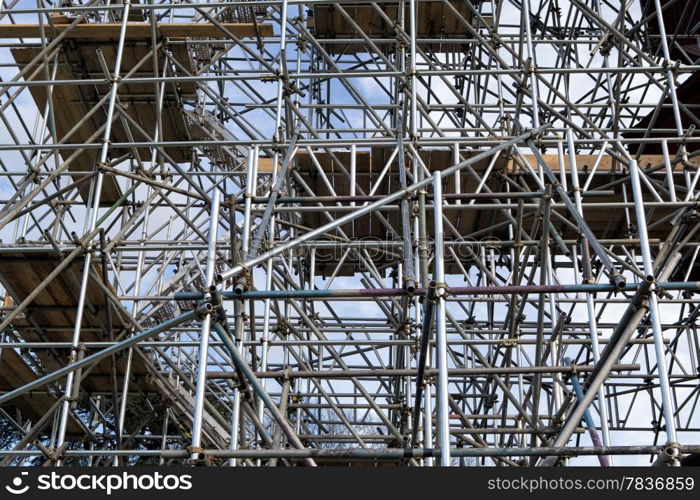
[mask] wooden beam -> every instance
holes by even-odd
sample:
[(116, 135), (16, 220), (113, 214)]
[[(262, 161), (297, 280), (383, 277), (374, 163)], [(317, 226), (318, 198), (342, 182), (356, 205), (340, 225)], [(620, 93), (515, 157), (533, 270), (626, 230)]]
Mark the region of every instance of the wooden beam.
[[(55, 24), (54, 27), (45, 26), (46, 37), (54, 37), (67, 30), (66, 38), (100, 41), (118, 39), (121, 26), (121, 23), (86, 23), (74, 25), (69, 31), (70, 24)], [(163, 23), (158, 25), (159, 36), (170, 38), (206, 38), (225, 39), (226, 35), (216, 26), (210, 23)], [(41, 38), (40, 26), (33, 24), (0, 24), (0, 39), (15, 38)], [(151, 39), (150, 22), (128, 22), (126, 36), (128, 40), (147, 40)], [(225, 28), (237, 37), (257, 37), (256, 29), (253, 23), (221, 23)], [(258, 24), (258, 30), (261, 37), (268, 37), (273, 35), (272, 24)]]
[[(612, 170), (613, 158), (608, 155), (603, 155), (599, 162), (597, 154), (576, 154), (576, 159), (577, 169), (581, 174), (585, 169), (590, 170), (598, 162), (597, 172), (609, 172)], [(664, 156), (659, 154), (649, 154), (641, 156), (638, 160), (640, 168), (647, 168), (664, 164)], [(557, 154), (541, 154), (547, 166), (555, 172), (559, 172), (559, 160)], [(524, 154), (523, 157), (532, 168), (536, 170), (537, 162), (533, 154)], [(564, 160), (565, 171), (570, 171), (569, 159), (566, 154)], [(681, 163), (676, 163), (673, 169), (677, 172), (682, 171), (683, 167)], [(512, 170), (515, 162), (511, 159), (507, 169)], [(694, 158), (691, 162), (695, 163)], [(674, 159), (672, 154), (671, 159)]]

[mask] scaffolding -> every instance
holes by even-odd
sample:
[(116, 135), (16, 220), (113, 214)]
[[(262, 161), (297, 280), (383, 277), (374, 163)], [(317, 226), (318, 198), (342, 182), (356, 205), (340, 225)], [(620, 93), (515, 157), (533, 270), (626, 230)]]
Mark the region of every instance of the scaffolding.
[(239, 0), (231, 1), (4, 0), (0, 9), (0, 406), (0, 465), (422, 466), (631, 464), (692, 465), (700, 460), (700, 299), (699, 137), (694, 133), (700, 104), (700, 3), (669, 0)]

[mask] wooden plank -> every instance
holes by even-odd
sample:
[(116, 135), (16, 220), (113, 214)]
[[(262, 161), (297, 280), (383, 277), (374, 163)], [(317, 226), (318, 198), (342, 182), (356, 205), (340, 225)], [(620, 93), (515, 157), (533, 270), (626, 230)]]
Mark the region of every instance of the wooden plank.
[[(272, 173), (273, 169), (273, 159), (268, 157), (258, 157), (258, 172), (267, 173)], [(300, 153), (298, 151), (297, 155)]]
[[(357, 151), (357, 164), (358, 182), (366, 191), (372, 188), (366, 183), (379, 174), (390, 154), (391, 148), (372, 148), (371, 154), (367, 151)], [(599, 159), (599, 154), (576, 154), (577, 168), (580, 176), (587, 175), (597, 163), (596, 174), (610, 174), (613, 166), (613, 157), (606, 154)], [(445, 149), (422, 149), (419, 154), (422, 161), (431, 172), (450, 168), (454, 163), (453, 152)], [(324, 171), (333, 182), (336, 175), (347, 189), (347, 181), (344, 174), (336, 167), (328, 154), (317, 152), (316, 156)], [(502, 155), (496, 163), (494, 171), (512, 172), (522, 170), (521, 164), (510, 157), (507, 161)], [(664, 155), (650, 154), (641, 156), (638, 160), (640, 168), (649, 168), (664, 164)], [(310, 159), (305, 151), (299, 151), (296, 156), (301, 172), (313, 172)], [(560, 171), (558, 154), (542, 154), (543, 158), (548, 167), (556, 173)], [(335, 154), (349, 171), (349, 155), (348, 151), (336, 150)], [(398, 183), (397, 161), (395, 158), (389, 175), (385, 179), (397, 179), (391, 182), (395, 187)], [(489, 158), (473, 164), (472, 168), (477, 172), (483, 172), (491, 162)], [(523, 159), (533, 169), (537, 170), (537, 162), (533, 154), (522, 154)], [(474, 180), (463, 170), (462, 192), (469, 192), (467, 183)], [(469, 158), (482, 151), (461, 151), (462, 157)], [(571, 171), (567, 155), (564, 160), (565, 172)], [(680, 163), (676, 163), (673, 168), (675, 172), (681, 171), (683, 167)], [(700, 165), (700, 159), (690, 159), (693, 164)], [(381, 191), (377, 194), (388, 194), (392, 191)], [(406, 161), (410, 167), (411, 158), (407, 156)], [(319, 184), (319, 190), (324, 191), (324, 187)], [(450, 176), (446, 182), (450, 182), (454, 176)], [(348, 194), (339, 190), (338, 194)], [(371, 168), (374, 162), (375, 168)]]
[[(46, 37), (53, 38), (66, 31), (66, 38), (99, 41), (118, 39), (122, 23), (86, 23), (74, 25), (70, 30), (70, 24), (57, 24), (53, 27), (45, 26)], [(160, 36), (170, 38), (227, 38), (224, 32), (214, 25), (209, 23), (164, 23), (157, 25)], [(0, 29), (0, 38), (41, 38), (41, 30), (39, 25), (31, 24), (1, 24)], [(151, 36), (151, 27), (149, 22), (129, 22), (127, 26), (126, 36), (127, 40), (149, 40)], [(254, 23), (221, 23), (227, 30), (237, 37), (255, 37), (257, 34)], [(258, 24), (258, 30), (261, 37), (269, 37), (273, 35), (272, 24)]]
[[(595, 154), (576, 154), (576, 161), (577, 169), (581, 175), (585, 170), (591, 170), (598, 160), (599, 155)], [(659, 154), (648, 154), (646, 155), (641, 155), (638, 161), (640, 168), (648, 168), (664, 164), (664, 156)], [(609, 172), (612, 170), (613, 158), (608, 155), (603, 155), (598, 164), (596, 172)], [(556, 172), (559, 172), (559, 162), (557, 154), (543, 154), (542, 157), (549, 168)], [(534, 155), (524, 153), (523, 157), (532, 168), (536, 168), (537, 164)], [(570, 167), (567, 155), (564, 162), (565, 171), (569, 171)], [(677, 171), (681, 171), (683, 167), (679, 162), (673, 167)], [(511, 160), (508, 165), (508, 170), (513, 170), (515, 161)], [(620, 166), (618, 162), (617, 168), (619, 172)], [(697, 159), (692, 162), (696, 163)]]

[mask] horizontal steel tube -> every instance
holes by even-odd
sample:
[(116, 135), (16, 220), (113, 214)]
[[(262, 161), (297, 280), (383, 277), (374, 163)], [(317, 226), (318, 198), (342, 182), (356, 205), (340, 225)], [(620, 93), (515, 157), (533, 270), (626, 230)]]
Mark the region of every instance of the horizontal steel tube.
[[(447, 296), (512, 294), (555, 293), (594, 293), (623, 291), (636, 292), (638, 285), (629, 282), (621, 289), (609, 284), (582, 284), (546, 285), (516, 285), (451, 287), (447, 289)], [(241, 294), (240, 298), (257, 300), (262, 299), (281, 299), (290, 298), (309, 299), (367, 297), (389, 297), (410, 295), (407, 291), (401, 288), (391, 288), (389, 289), (357, 289), (335, 290), (294, 290), (246, 291)], [(685, 290), (700, 291), (700, 282), (696, 281), (686, 282), (662, 282), (654, 284), (661, 290), (676, 291)], [(201, 300), (205, 295), (200, 292), (178, 292), (174, 294), (175, 300)], [(238, 298), (234, 292), (221, 292), (222, 297), (228, 299)], [(427, 288), (417, 288), (413, 295), (424, 296), (427, 292)]]
[[(276, 371), (254, 372), (256, 378), (277, 378), (281, 377), (298, 378), (336, 378), (398, 376), (411, 376), (417, 373), (414, 369), (351, 369), (349, 370), (315, 371), (292, 371), (286, 372)], [(570, 366), (518, 366), (496, 367), (466, 368), (450, 368), (447, 373), (451, 376), (473, 376), (497, 374), (561, 373), (590, 372), (595, 369), (595, 365), (581, 365), (574, 368)], [(236, 378), (235, 372), (212, 372), (207, 372), (207, 378), (220, 379)], [(613, 366), (612, 371), (635, 371), (641, 367), (637, 364), (620, 364)], [(438, 369), (426, 369), (424, 373), (428, 376), (434, 376), (438, 374)]]
[[(302, 450), (284, 449), (264, 449), (228, 450), (206, 449), (200, 451), (204, 456), (215, 458), (278, 458), (299, 459), (307, 457), (320, 458), (398, 459), (409, 458), (438, 457), (441, 450), (430, 448), (408, 448), (364, 449), (352, 448), (346, 449), (306, 448)], [(611, 446), (600, 449), (589, 447), (555, 448), (551, 447), (531, 448), (451, 448), (450, 452), (453, 457), (532, 456), (550, 455), (567, 457), (597, 455), (602, 452), (608, 455), (642, 455), (663, 452), (663, 446)], [(128, 450), (98, 449), (86, 450), (65, 450), (65, 455), (69, 457), (94, 456), (152, 456), (170, 459), (186, 458), (192, 453), (186, 449), (152, 450), (140, 449)], [(0, 455), (23, 457), (38, 456), (44, 453), (40, 450), (0, 450)], [(700, 445), (685, 445), (678, 448), (679, 453), (700, 453)]]

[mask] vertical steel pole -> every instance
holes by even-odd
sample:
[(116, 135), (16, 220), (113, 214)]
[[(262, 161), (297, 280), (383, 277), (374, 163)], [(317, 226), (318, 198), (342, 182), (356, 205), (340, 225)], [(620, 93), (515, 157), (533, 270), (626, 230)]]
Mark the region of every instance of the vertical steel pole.
[[(103, 140), (98, 161), (99, 168), (106, 163), (110, 142), (114, 112), (116, 104), (118, 86), (124, 49), (128, 16), (130, 7), (130, 0), (125, 0), (123, 11), (123, 16), (116, 55), (114, 72), (110, 86), (110, 94), (104, 130)], [(78, 346), (80, 342), (80, 335), (86, 298), (91, 260), (91, 253), (87, 252), (85, 255), (73, 334), (72, 340), (71, 363), (75, 362)], [(70, 397), (73, 389), (74, 371), (67, 375), (63, 402), (60, 410), (59, 427), (57, 441), (57, 448), (64, 444), (70, 408)], [(96, 225), (104, 176), (104, 171), (99, 169), (94, 186), (91, 208), (85, 222), (85, 233), (92, 232)]]
[[(352, 143), (350, 151), (350, 180), (349, 193), (351, 197), (356, 196), (357, 180), (357, 157), (356, 145)], [(352, 206), (356, 206), (356, 202), (353, 201), (349, 204)]]
[(530, 22), (530, 0), (523, 0), (522, 9), (522, 13), (527, 51), (527, 55), (530, 61), (531, 67), (527, 68), (530, 77), (531, 95), (531, 111), (532, 127), (535, 128), (539, 126), (538, 84), (535, 69), (536, 64), (534, 46), (532, 40), (532, 36)]
[[(123, 381), (121, 397), (119, 401), (119, 410), (117, 420), (117, 429), (116, 429), (118, 441), (120, 444), (122, 442), (126, 412), (130, 376), (133, 360), (133, 348), (129, 348), (127, 355), (127, 361), (123, 377)], [(119, 457), (115, 456), (114, 459), (114, 465), (119, 466)]]
[(669, 153), (667, 140), (662, 140), (661, 143), (663, 158), (667, 181), (667, 185), (669, 193), (670, 200), (673, 204), (677, 201), (674, 178), (673, 177), (673, 168), (670, 161), (670, 157)]
[(280, 17), (281, 21), (280, 32), (280, 68), (278, 78), (277, 94), (275, 120), (275, 130), (273, 140), (276, 144), (283, 140), (282, 125), (281, 127), (282, 117), (282, 109), (284, 101), (283, 96), (283, 92), (285, 84), (285, 80), (288, 76), (286, 56), (287, 30), (287, 12), (288, 4), (287, 0), (282, 0), (280, 8)]
[[(574, 146), (573, 133), (569, 129), (567, 132), (567, 143), (569, 158), (569, 163), (573, 189), (574, 200), (578, 213), (583, 216), (583, 209), (581, 191), (579, 183), (576, 156)], [(600, 350), (598, 338), (598, 330), (594, 300), (591, 293), (585, 293), (586, 304), (592, 355), (596, 365), (600, 359)], [(610, 437), (608, 421), (608, 416), (604, 388), (600, 387), (597, 394), (601, 427), (602, 438), (604, 446), (610, 446)], [(591, 283), (593, 280), (590, 274), (590, 266), (588, 262), (583, 262), (584, 269), (587, 269), (585, 280)], [(588, 244), (587, 240), (583, 236), (581, 244), (584, 250), (581, 255), (585, 258), (587, 254)]]
[[(417, 9), (416, 4), (418, 0), (409, 0), (409, 21), (410, 25), (409, 29), (410, 47), (410, 65), (409, 69), (410, 75), (410, 112), (411, 118), (410, 127), (412, 140), (418, 139), (418, 124), (417, 101), (417, 50), (416, 46), (417, 30)], [(399, 151), (399, 154), (404, 154), (403, 151)]]
[[(673, 402), (666, 362), (664, 340), (659, 312), (657, 295), (655, 290), (651, 290), (649, 297), (649, 307), (657, 365), (659, 384), (662, 400), (662, 406), (664, 417), (667, 443), (672, 444), (677, 442), (673, 408)], [(630, 163), (630, 176), (633, 193), (634, 203), (644, 270), (645, 274), (653, 279), (654, 272), (651, 255), (644, 206), (643, 194), (641, 189), (640, 178), (637, 161), (633, 160)]]
[(434, 253), (435, 279), (437, 283), (437, 293), (435, 310), (436, 318), (436, 341), (438, 377), (437, 392), (437, 421), (438, 443), (441, 453), (440, 466), (450, 466), (450, 442), (449, 419), (448, 386), (447, 347), (445, 311), (446, 304), (445, 299), (446, 287), (444, 265), (444, 244), (442, 202), (442, 179), (438, 172), (433, 177), (434, 211), (434, 223), (435, 249)]
[[(258, 146), (253, 147), (255, 148), (249, 149), (248, 164), (248, 169), (246, 173), (246, 179), (244, 209), (244, 216), (242, 232), (241, 251), (242, 258), (245, 259), (249, 250), (252, 222), (251, 217), (252, 203), (252, 199), (255, 195), (256, 191), (255, 166), (257, 162)], [(277, 162), (273, 160), (274, 164)]]
[[(237, 450), (239, 446), (239, 439), (241, 434), (245, 428), (241, 414), (241, 406), (243, 394), (241, 386), (236, 386), (233, 390), (233, 397), (231, 413), (229, 449), (233, 450)], [(243, 345), (243, 339), (242, 332), (244, 320), (242, 315), (243, 307), (243, 301), (237, 298), (234, 302), (235, 332), (236, 338), (232, 340), (237, 343), (237, 347), (242, 353)], [(235, 467), (238, 463), (236, 458), (233, 457), (228, 460), (227, 465)], [(243, 381), (239, 381), (240, 385)]]
[[(462, 178), (462, 173), (459, 171), (454, 173), (455, 190), (455, 194), (461, 194), (462, 192), (461, 182)], [(460, 154), (459, 143), (455, 143), (453, 146), (453, 164), (459, 163), (460, 159)], [(454, 201), (456, 205), (460, 205), (462, 200), (458, 199)], [(484, 182), (488, 174), (484, 174), (483, 182)], [(497, 157), (496, 155), (492, 161), (494, 162)]]
[[(424, 408), (423, 413), (423, 443), (424, 447), (429, 448), (433, 447), (433, 421), (432, 416), (433, 410), (432, 387), (431, 383), (426, 383), (424, 390), (424, 399), (423, 404)], [(424, 466), (429, 467), (433, 466), (434, 462), (434, 457), (426, 457), (424, 460)], [(429, 365), (431, 361), (431, 351), (429, 348), (426, 358), (426, 365)]]
[[(268, 350), (271, 303), (271, 299), (267, 298), (264, 303), (263, 331), (261, 341), (261, 370), (266, 372), (268, 363)], [(273, 259), (269, 259), (266, 263), (266, 269), (265, 284), (266, 290), (272, 290)], [(269, 221), (269, 242), (274, 241), (275, 233), (275, 227), (276, 217), (272, 215)], [(264, 406), (261, 398), (258, 398), (257, 417), (260, 422), (264, 422)], [(277, 176), (277, 162), (273, 162), (272, 179)], [(258, 167), (258, 155), (255, 156), (255, 174), (257, 177)], [(264, 391), (267, 387), (266, 379), (260, 380)], [(271, 185), (268, 191), (268, 196), (273, 196), (273, 191), (274, 187)], [(260, 459), (256, 462), (260, 466)], [(241, 343), (243, 339), (239, 339)]]
[[(429, 282), (428, 269), (429, 244), (427, 234), (426, 199), (426, 189), (418, 191), (418, 216), (414, 221), (414, 234), (418, 237), (415, 265), (416, 275), (423, 287), (427, 287)], [(433, 447), (432, 420), (432, 392), (431, 383), (426, 380), (423, 392), (423, 412), (413, 416), (414, 420), (414, 426), (419, 427), (422, 417), (422, 438), (424, 447)], [(414, 180), (423, 179), (425, 174), (418, 164), (415, 147), (412, 151), (412, 166)], [(415, 310), (416, 324), (420, 325), (424, 320), (418, 297), (415, 297)], [(426, 353), (425, 367), (430, 366), (431, 362), (431, 348), (429, 344)], [(423, 461), (423, 465), (427, 467), (433, 466), (434, 461), (433, 457), (426, 457)]]
[[(197, 378), (194, 403), (192, 430), (192, 460), (197, 459), (201, 443), (203, 417), (206, 386), (206, 377), (209, 342), (212, 319), (212, 313), (206, 312), (203, 317), (200, 332), (200, 339), (198, 355)], [(215, 187), (211, 200), (211, 213), (208, 238), (207, 261), (205, 270), (204, 283), (206, 291), (205, 297), (210, 297), (210, 288), (214, 282), (216, 258), (216, 248), (220, 201), (219, 189)]]
[[(659, 28), (660, 43), (664, 57), (664, 64), (666, 71), (666, 76), (668, 89), (668, 93), (670, 97), (675, 124), (678, 137), (683, 137), (683, 127), (679, 103), (677, 95), (675, 82), (672, 69), (670, 53), (666, 36), (665, 24), (660, 0), (654, 0), (655, 9)], [(679, 145), (679, 151), (682, 155), (683, 159), (687, 161), (687, 153), (684, 142)]]

